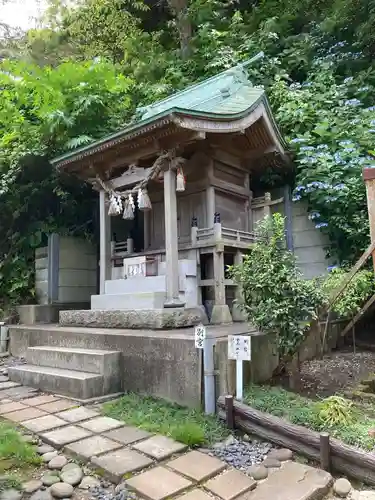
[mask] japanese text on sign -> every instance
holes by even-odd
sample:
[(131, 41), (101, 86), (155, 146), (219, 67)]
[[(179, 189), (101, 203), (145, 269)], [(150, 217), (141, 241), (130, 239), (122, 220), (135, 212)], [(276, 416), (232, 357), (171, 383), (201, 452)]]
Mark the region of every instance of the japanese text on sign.
[(202, 324), (195, 326), (195, 347), (199, 349), (203, 349), (204, 345), (204, 340), (206, 336), (206, 328)]
[(242, 336), (232, 335), (228, 337), (228, 358), (234, 360), (243, 360), (241, 361), (251, 360), (251, 336)]

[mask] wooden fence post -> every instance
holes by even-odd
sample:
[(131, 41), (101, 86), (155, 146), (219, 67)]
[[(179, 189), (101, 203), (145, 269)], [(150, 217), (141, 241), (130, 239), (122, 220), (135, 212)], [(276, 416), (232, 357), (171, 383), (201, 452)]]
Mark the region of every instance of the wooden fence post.
[(233, 396), (231, 395), (226, 395), (225, 398), (226, 419), (226, 423), (229, 429), (234, 429), (234, 415), (233, 400)]
[(320, 464), (322, 469), (328, 471), (330, 470), (331, 463), (330, 454), (330, 437), (328, 433), (322, 432), (320, 435)]

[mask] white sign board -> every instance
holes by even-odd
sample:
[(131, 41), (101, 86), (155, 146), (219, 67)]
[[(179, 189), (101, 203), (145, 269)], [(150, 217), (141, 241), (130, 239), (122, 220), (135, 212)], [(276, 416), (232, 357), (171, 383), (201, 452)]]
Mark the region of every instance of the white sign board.
[(204, 345), (204, 340), (206, 337), (206, 329), (204, 325), (200, 324), (195, 327), (195, 347), (199, 349), (203, 349)]
[(228, 337), (228, 358), (232, 360), (243, 361), (251, 361), (251, 336), (232, 335)]

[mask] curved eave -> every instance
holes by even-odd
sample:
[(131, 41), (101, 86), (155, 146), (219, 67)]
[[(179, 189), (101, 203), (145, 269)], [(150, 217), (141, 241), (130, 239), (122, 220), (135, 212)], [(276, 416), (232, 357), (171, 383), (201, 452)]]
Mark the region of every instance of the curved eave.
[[(149, 119), (143, 120), (122, 130), (93, 143), (57, 157), (51, 160), (51, 164), (58, 168), (61, 168), (68, 164), (82, 160), (82, 159), (109, 149), (121, 143), (127, 142), (135, 138), (172, 123), (182, 128), (187, 128), (194, 130), (207, 131), (207, 126), (200, 126), (199, 122), (203, 125), (204, 122), (211, 122), (213, 126), (210, 132), (231, 133), (242, 130), (246, 124), (240, 121), (251, 116), (258, 108), (263, 106), (264, 110), (257, 119), (265, 115), (267, 119), (266, 125), (270, 132), (277, 140), (280, 153), (284, 155), (286, 150), (285, 143), (275, 122), (266, 96), (262, 95), (248, 108), (237, 113), (233, 113), (223, 114), (179, 108), (173, 108), (154, 116)], [(214, 122), (218, 125), (226, 122), (232, 125), (227, 129), (220, 127), (215, 127)], [(196, 127), (189, 126), (188, 118), (196, 119)]]

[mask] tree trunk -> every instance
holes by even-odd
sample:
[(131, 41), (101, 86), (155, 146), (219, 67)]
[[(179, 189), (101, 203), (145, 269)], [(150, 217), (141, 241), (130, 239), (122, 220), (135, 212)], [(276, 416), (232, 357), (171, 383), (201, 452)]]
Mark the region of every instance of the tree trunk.
[(188, 15), (188, 8), (189, 0), (168, 0), (171, 9), (176, 17), (178, 31), (179, 33), (181, 55), (184, 60), (189, 59), (191, 52), (191, 43), (192, 35), (193, 31), (191, 22)]

